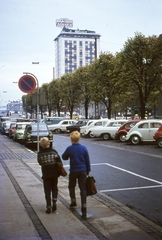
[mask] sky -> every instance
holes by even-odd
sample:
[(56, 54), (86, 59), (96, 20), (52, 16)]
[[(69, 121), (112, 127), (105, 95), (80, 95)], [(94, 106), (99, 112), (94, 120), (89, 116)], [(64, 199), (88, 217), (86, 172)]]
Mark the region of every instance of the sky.
[[(54, 39), (58, 36), (61, 31), (61, 27), (56, 27), (56, 19), (67, 18), (73, 21), (73, 29), (85, 30), (84, 29), (92, 30), (101, 35), (100, 42), (100, 52), (110, 52), (114, 54), (122, 50), (124, 44), (129, 38), (133, 38), (137, 32), (142, 33), (145, 37), (154, 35), (159, 36), (162, 32), (162, 0), (67, 0), (0, 0), (0, 106), (4, 106), (10, 101), (21, 100), (22, 95), (26, 95), (18, 88), (18, 82), (25, 72), (34, 74), (38, 80), (39, 88), (44, 83), (48, 83), (52, 81), (53, 77), (53, 70), (55, 66), (55, 48)], [(32, 64), (32, 62), (39, 62), (39, 64)]]

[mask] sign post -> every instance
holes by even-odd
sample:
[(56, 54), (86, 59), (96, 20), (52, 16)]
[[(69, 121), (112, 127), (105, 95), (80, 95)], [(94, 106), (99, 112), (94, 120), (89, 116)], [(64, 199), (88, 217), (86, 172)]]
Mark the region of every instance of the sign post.
[(37, 84), (37, 152), (39, 152), (39, 84), (38, 80), (35, 75), (31, 74), (33, 73), (24, 72), (23, 74), (27, 74), (23, 76), (19, 79), (18, 85), (21, 91), (26, 92), (24, 93), (29, 93), (34, 91)]

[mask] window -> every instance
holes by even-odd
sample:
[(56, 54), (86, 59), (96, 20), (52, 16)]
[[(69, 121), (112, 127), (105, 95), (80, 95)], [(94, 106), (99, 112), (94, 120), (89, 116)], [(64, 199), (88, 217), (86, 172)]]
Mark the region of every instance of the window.
[(140, 128), (148, 128), (148, 123), (144, 123), (142, 124), (141, 124), (137, 127)]
[(68, 124), (68, 121), (65, 121), (61, 124), (63, 125)]
[(161, 125), (162, 124), (157, 122), (153, 122), (151, 123), (150, 124), (150, 128), (159, 128)]

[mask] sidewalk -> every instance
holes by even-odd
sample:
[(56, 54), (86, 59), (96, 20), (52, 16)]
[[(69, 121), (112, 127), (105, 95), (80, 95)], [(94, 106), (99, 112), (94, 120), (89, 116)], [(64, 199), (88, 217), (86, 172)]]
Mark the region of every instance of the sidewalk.
[(162, 239), (162, 228), (148, 220), (119, 203), (103, 194), (99, 193), (93, 197), (87, 197), (88, 209), (88, 220), (83, 220), (80, 215), (80, 197), (79, 191), (77, 188), (77, 207), (73, 209), (69, 208), (70, 199), (68, 189), (68, 178), (59, 177), (59, 199), (57, 203), (57, 210), (55, 213), (47, 214), (45, 212), (45, 202), (41, 176), (41, 171), (40, 167), (37, 163), (36, 154), (23, 146), (15, 142), (7, 137), (0, 134), (0, 220), (0, 240), (65, 240), (73, 239), (80, 240), (95, 240), (99, 239), (102, 240), (106, 239), (115, 240), (147, 240)]

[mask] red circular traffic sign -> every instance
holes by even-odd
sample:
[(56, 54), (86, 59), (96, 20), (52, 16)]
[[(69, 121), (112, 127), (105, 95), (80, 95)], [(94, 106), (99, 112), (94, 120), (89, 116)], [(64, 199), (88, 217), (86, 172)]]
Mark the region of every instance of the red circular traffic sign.
[(28, 75), (26, 75), (22, 76), (19, 80), (18, 85), (21, 91), (25, 93), (30, 93), (34, 91), (36, 86), (36, 81), (32, 76)]

